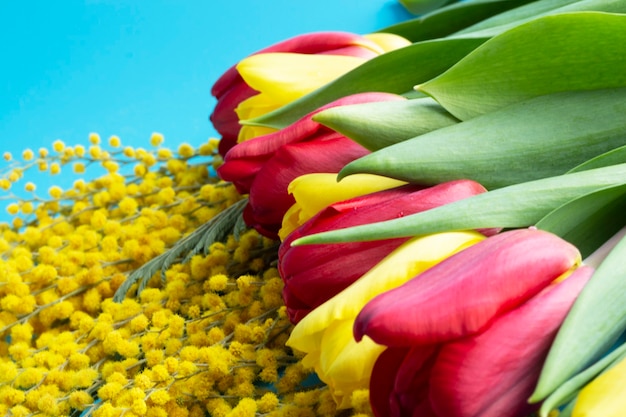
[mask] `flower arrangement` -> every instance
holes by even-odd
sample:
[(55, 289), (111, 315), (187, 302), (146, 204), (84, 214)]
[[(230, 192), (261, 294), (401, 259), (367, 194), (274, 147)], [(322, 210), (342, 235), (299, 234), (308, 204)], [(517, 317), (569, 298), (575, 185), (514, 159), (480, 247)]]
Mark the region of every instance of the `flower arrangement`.
[[(0, 412), (12, 416), (301, 416), (548, 417), (620, 416), (624, 406), (626, 310), (624, 279), (626, 176), (626, 2), (601, 0), (470, 1), (457, 3), (404, 0), (403, 5), (420, 16), (366, 36), (327, 31), (302, 35), (257, 52), (226, 71), (212, 89), (219, 102), (210, 118), (222, 136), (197, 148), (184, 144), (171, 151), (158, 132), (152, 135), (148, 149), (125, 147), (116, 135), (103, 144), (98, 134), (89, 135), (89, 146), (53, 142), (51, 149), (25, 150), (19, 159), (5, 152), (0, 181), (12, 221), (0, 228)], [(78, 179), (71, 188), (51, 187), (44, 198), (27, 178), (35, 169), (53, 175), (70, 166), (79, 177), (98, 167), (105, 172), (92, 180)], [(11, 194), (23, 181), (26, 198)]]

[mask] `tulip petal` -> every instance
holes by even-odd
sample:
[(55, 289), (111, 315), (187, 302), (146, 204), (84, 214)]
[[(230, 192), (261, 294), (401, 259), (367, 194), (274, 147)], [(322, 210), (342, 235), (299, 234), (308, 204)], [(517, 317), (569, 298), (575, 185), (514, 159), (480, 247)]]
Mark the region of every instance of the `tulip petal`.
[(359, 340), (364, 335), (370, 336), (375, 342), (389, 346), (438, 343), (473, 334), (484, 329), (498, 316), (518, 306), (536, 294), (552, 281), (573, 267), (580, 263), (580, 254), (574, 246), (552, 234), (534, 229), (518, 229), (496, 235), (449, 258), (440, 264), (401, 286), (378, 296), (365, 306), (357, 318), (355, 325), (355, 337)]
[(370, 401), (373, 413), (377, 417), (438, 417), (432, 410), (428, 396), (428, 380), (434, 362), (436, 349), (433, 345), (420, 347), (406, 348), (389, 347), (379, 356), (373, 368), (370, 383)]
[(288, 214), (283, 219), (283, 224), (279, 234), (282, 241), (290, 233), (327, 206), (337, 202), (407, 184), (405, 182), (385, 177), (366, 174), (345, 178), (352, 181), (343, 181), (337, 182), (337, 173), (314, 173), (298, 177), (289, 184), (288, 191), (295, 199), (296, 203), (289, 209)]
[(246, 83), (255, 90), (267, 95), (277, 102), (288, 103), (328, 83), (365, 62), (366, 60), (358, 57), (335, 55), (314, 55), (280, 52), (273, 52), (253, 55), (241, 60), (236, 68)]
[(529, 405), (527, 400), (534, 390), (544, 360), (557, 331), (576, 298), (593, 273), (593, 268), (582, 266), (576, 270), (566, 279), (550, 286), (536, 296), (517, 308), (501, 316), (483, 333), (443, 345), (434, 366), (430, 382), (430, 396), (432, 404), (437, 414), (449, 417), (524, 417), (537, 409), (539, 405)]

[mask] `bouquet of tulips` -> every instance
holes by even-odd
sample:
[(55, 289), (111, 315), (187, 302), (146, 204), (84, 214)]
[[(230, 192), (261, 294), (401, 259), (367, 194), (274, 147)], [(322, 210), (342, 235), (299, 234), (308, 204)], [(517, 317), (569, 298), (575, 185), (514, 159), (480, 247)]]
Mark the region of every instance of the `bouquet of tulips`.
[[(169, 150), (155, 131), (148, 149), (123, 146), (120, 137), (110, 136), (107, 147), (94, 132), (86, 146), (54, 141), (51, 149), (23, 150), (21, 163), (6, 151), (0, 181), (12, 223), (0, 223), (0, 414), (12, 416), (131, 417), (291, 417), (296, 416), (407, 417), (622, 417), (626, 404), (623, 382), (626, 377), (626, 123), (626, 0), (399, 0), (416, 18), (365, 35), (329, 31), (303, 34), (265, 48), (226, 70), (211, 89), (218, 102), (209, 118), (220, 135), (196, 149), (186, 143)], [(54, 185), (43, 198), (30, 180), (23, 187), (30, 197), (20, 198), (10, 191), (34, 169), (55, 175), (69, 163), (77, 175), (99, 165), (106, 174), (93, 180), (78, 179), (69, 190)]]
[(284, 284), (283, 299), (294, 327), (286, 345), (305, 355), (303, 361), (328, 387), (339, 408), (349, 407), (352, 393), (369, 388), (369, 402), (375, 416), (471, 417), (547, 415), (577, 416), (620, 416), (626, 405), (622, 381), (626, 375), (626, 265), (626, 239), (622, 239), (626, 205), (626, 0), (474, 0), (456, 3), (408, 0), (401, 2), (418, 17), (365, 36), (326, 31), (298, 36), (253, 54), (226, 71), (212, 90), (219, 102), (210, 118), (222, 136), (219, 176), (249, 198), (241, 211), (246, 224), (268, 238), (281, 240), (277, 264)]

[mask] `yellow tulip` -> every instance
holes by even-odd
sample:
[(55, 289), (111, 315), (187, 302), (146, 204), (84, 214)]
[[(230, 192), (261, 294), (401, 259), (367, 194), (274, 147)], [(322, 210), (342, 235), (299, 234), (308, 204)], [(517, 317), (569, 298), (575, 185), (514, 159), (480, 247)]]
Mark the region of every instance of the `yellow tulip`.
[(378, 295), (400, 285), (455, 253), (483, 240), (485, 236), (473, 231), (460, 231), (443, 233), (413, 238), (398, 248), (350, 286), (305, 316), (294, 328), (286, 345), (306, 354), (302, 364), (314, 369), (320, 379), (327, 384), (339, 408), (346, 408), (350, 406), (350, 395), (355, 390), (368, 388), (371, 371), (376, 360), (385, 347), (376, 344), (367, 337), (357, 344), (352, 335), (352, 328), (355, 318), (365, 304)]
[(572, 413), (572, 417), (622, 417), (626, 409), (626, 396), (624, 396), (624, 382), (626, 379), (626, 359), (622, 359), (619, 363), (614, 366), (603, 373), (582, 389), (578, 396)]
[(337, 202), (372, 193), (400, 186), (406, 184), (405, 182), (385, 177), (368, 174), (359, 174), (350, 176), (337, 183), (337, 173), (313, 173), (298, 177), (289, 184), (288, 191), (294, 197), (296, 202), (286, 213), (283, 219), (282, 227), (278, 233), (281, 240), (294, 230), (327, 206)]

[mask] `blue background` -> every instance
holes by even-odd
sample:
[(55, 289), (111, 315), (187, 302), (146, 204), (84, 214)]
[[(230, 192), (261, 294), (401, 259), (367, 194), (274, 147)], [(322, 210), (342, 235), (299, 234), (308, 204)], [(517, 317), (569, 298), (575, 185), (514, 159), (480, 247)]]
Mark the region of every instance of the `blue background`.
[(298, 2), (291, 0), (193, 0), (185, 1), (163, 0), (124, 1), (102, 0), (82, 0), (44, 1), (23, 0), (0, 2), (0, 57), (0, 153), (8, 150), (17, 156), (26, 148), (49, 147), (54, 140), (60, 139), (69, 145), (86, 144), (89, 132), (98, 132), (104, 140), (114, 134), (120, 136), (124, 145), (147, 146), (150, 134), (155, 131), (165, 134), (165, 146), (175, 148), (181, 141), (197, 145), (216, 135), (207, 118), (216, 102), (210, 95), (210, 87), (223, 71), (243, 57), (268, 45), (305, 32), (325, 30), (338, 30), (367, 33), (411, 17), (396, 0), (317, 0)]

